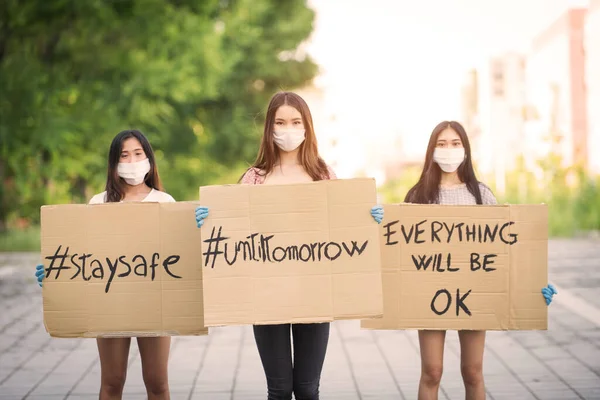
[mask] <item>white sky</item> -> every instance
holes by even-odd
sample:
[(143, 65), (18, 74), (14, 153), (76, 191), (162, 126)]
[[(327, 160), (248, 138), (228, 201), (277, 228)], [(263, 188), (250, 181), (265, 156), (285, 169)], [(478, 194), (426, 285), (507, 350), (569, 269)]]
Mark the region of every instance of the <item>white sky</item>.
[(374, 140), (387, 141), (402, 135), (405, 151), (422, 153), (432, 127), (443, 119), (460, 119), (459, 102), (460, 89), (468, 69), (482, 65), (490, 56), (506, 50), (527, 50), (532, 37), (552, 22), (570, 6), (587, 5), (586, 0), (396, 0), (309, 0), (309, 4), (317, 13), (315, 29), (306, 49), (321, 67), (322, 75), (315, 82), (324, 89), (327, 104), (337, 116), (340, 126), (352, 127), (352, 137), (347, 140), (348, 150), (369, 148)]

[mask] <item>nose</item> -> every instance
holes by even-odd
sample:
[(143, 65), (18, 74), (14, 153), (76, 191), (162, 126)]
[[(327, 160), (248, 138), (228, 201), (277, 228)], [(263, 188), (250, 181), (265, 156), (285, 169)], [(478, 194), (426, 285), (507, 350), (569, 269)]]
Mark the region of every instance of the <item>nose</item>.
[(146, 156), (142, 154), (143, 155), (134, 155), (131, 157), (132, 161), (130, 162), (137, 162), (145, 160), (147, 158)]

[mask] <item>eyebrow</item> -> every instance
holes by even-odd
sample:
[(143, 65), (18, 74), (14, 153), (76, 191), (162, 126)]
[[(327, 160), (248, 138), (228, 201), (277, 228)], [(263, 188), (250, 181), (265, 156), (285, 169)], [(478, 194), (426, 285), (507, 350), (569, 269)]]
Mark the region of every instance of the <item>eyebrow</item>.
[[(134, 152), (138, 151), (142, 151), (144, 150), (140, 147), (141, 148), (136, 148), (130, 151)], [(128, 150), (122, 150), (121, 153), (129, 152), (128, 151)]]
[[(292, 121), (300, 120), (301, 122), (302, 118), (300, 117), (295, 117), (297, 118), (293, 118)], [(285, 121), (285, 119), (283, 118), (277, 118), (274, 120), (279, 121)]]

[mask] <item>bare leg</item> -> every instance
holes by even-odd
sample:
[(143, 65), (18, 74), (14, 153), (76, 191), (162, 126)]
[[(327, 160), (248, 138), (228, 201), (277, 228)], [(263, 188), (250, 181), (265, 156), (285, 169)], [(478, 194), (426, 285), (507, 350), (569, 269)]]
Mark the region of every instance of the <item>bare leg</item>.
[(421, 360), (421, 376), (419, 385), (418, 400), (437, 400), (443, 369), (443, 359), (446, 331), (441, 331), (423, 330), (419, 332), (419, 337)]
[(486, 331), (459, 331), (459, 337), (461, 348), (461, 371), (465, 387), (466, 400), (485, 400), (486, 396), (482, 369)]
[(147, 392), (148, 400), (170, 400), (168, 380), (168, 363), (171, 339), (170, 337), (138, 337), (138, 344), (142, 365), (142, 369), (143, 377)]
[(101, 377), (100, 400), (121, 400), (127, 372), (127, 365), (131, 340), (128, 338), (97, 338), (97, 344), (99, 353), (101, 368)]

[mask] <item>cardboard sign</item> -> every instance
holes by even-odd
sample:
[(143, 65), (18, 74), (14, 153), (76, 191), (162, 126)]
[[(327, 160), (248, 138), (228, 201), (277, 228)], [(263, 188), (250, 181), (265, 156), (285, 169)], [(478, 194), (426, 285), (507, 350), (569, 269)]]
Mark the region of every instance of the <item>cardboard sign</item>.
[(41, 210), (42, 257), (46, 273), (43, 287), (44, 321), (47, 330), (53, 337), (95, 337), (189, 335), (208, 334), (203, 322), (203, 308), (200, 242), (200, 231), (196, 226), (193, 215), (197, 202), (161, 203), (113, 203), (93, 205), (66, 205), (44, 206)]
[(206, 326), (250, 324), (305, 323), (382, 316), (382, 298), (379, 226), (370, 215), (370, 210), (376, 203), (375, 179), (351, 179), (284, 185), (235, 185), (200, 187), (200, 202), (209, 207), (209, 215), (202, 229), (203, 276)]
[(411, 329), (524, 330), (547, 329), (547, 307), (540, 290), (547, 285), (547, 207), (542, 205), (452, 206), (402, 204), (385, 206), (385, 218), (380, 228), (383, 275), (384, 318), (363, 320), (361, 327), (375, 329)]

